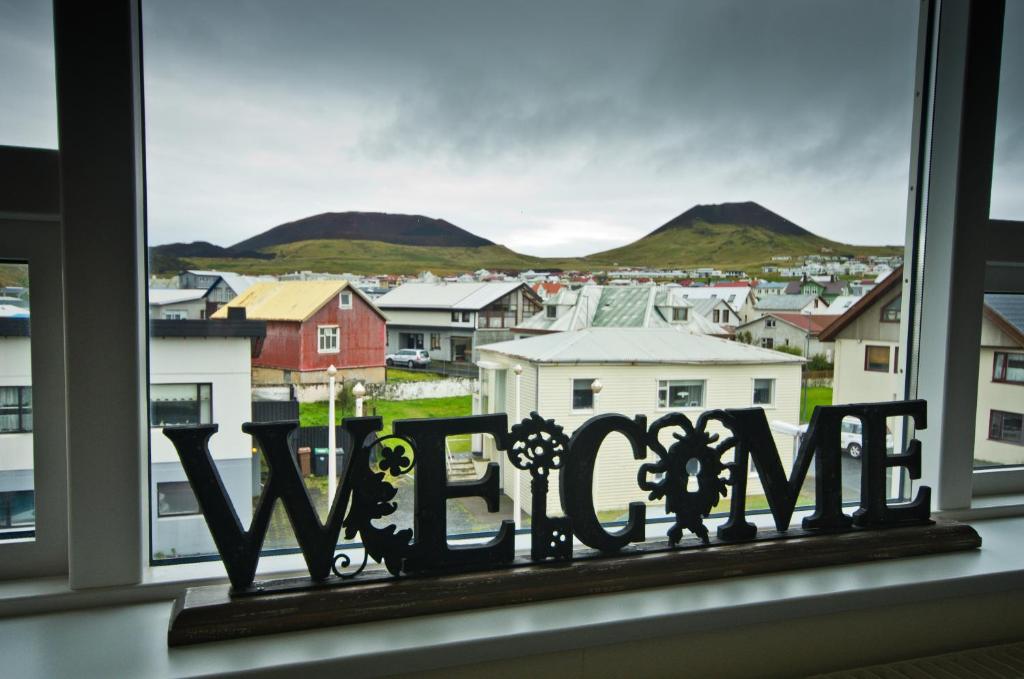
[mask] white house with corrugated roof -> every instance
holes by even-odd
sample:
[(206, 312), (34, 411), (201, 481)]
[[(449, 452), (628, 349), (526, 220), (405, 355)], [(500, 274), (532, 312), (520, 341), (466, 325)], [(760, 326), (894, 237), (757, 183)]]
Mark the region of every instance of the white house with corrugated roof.
[(388, 315), (387, 352), (392, 353), (402, 349), (425, 349), (434, 360), (462, 362), (474, 360), (476, 346), (512, 339), (512, 329), (541, 309), (540, 298), (524, 281), (490, 282), (417, 282), (405, 283), (377, 299), (376, 304)]
[[(568, 435), (593, 415), (610, 412), (646, 416), (649, 424), (669, 412), (681, 412), (694, 421), (704, 411), (720, 408), (763, 407), (769, 421), (799, 422), (801, 358), (724, 339), (689, 332), (681, 328), (628, 328), (592, 327), (584, 330), (555, 333), (479, 347), (481, 387), (474, 410), (480, 413), (508, 412), (511, 422), (534, 411), (561, 424)], [(624, 437), (614, 436), (606, 440), (598, 459), (594, 498), (599, 512), (626, 508), (629, 502), (647, 499), (635, 483), (640, 461), (634, 460)], [(514, 494), (516, 472), (497, 452), (484, 446), (485, 454), (502, 465), (505, 494)], [(787, 467), (792, 463), (793, 438), (776, 432), (776, 443)], [(529, 478), (520, 477), (521, 506), (529, 507)], [(522, 366), (517, 409), (514, 366)], [(557, 507), (557, 493), (549, 494), (552, 511)], [(750, 491), (757, 495), (758, 482), (751, 478)], [(602, 386), (598, 394), (592, 389), (596, 380)]]

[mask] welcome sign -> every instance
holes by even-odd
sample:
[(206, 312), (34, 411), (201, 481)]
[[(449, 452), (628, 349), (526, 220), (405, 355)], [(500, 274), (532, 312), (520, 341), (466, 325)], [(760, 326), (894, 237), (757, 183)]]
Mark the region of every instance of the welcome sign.
[[(230, 580), (231, 587), (191, 589), (177, 601), (168, 637), (171, 645), (439, 611), (497, 605), (767, 571), (978, 547), (981, 539), (968, 526), (930, 521), (930, 488), (920, 487), (910, 503), (890, 504), (886, 494), (888, 470), (920, 479), (922, 449), (915, 438), (898, 455), (886, 452), (887, 417), (911, 418), (917, 430), (927, 426), (924, 400), (817, 407), (787, 475), (762, 408), (712, 410), (694, 420), (673, 411), (649, 424), (644, 416), (596, 415), (567, 437), (560, 425), (535, 413), (509, 428), (506, 414), (395, 421), (392, 435), (381, 437), (382, 419), (375, 417), (347, 418), (342, 425), (353, 441), (326, 522), (320, 521), (288, 442), (297, 422), (248, 423), (242, 429), (256, 439), (270, 471), (248, 529), (243, 528), (206, 446), (217, 425), (167, 427)], [(489, 434), (511, 464), (531, 475), (531, 549), (517, 555), (513, 521), (503, 521), (494, 538), (483, 544), (453, 546), (448, 542), (446, 502), (451, 498), (481, 497), (493, 513), (499, 506), (499, 465), (491, 462), (480, 480), (449, 482), (445, 469), (445, 438), (465, 434)], [(649, 535), (645, 502), (630, 503), (626, 526), (612, 533), (598, 519), (593, 496), (594, 467), (603, 441), (613, 433), (624, 436), (640, 465), (635, 483), (674, 520), (664, 535)], [(308, 577), (255, 583), (255, 573), (276, 502), (283, 503), (308, 571)], [(841, 423), (851, 416), (863, 424), (860, 505), (849, 515), (843, 508)], [(776, 530), (760, 530), (746, 518), (746, 485), (750, 470), (759, 476)], [(414, 479), (413, 527), (400, 529), (385, 518), (396, 512), (397, 477), (411, 473)], [(813, 462), (815, 510), (793, 529), (792, 515)], [(336, 547), (342, 538), (362, 542), (365, 557), (357, 567)], [(704, 521), (714, 510), (728, 506), (728, 518), (712, 536)], [(564, 516), (548, 516), (548, 494), (556, 491)], [(370, 558), (385, 568), (363, 572)], [(549, 479), (557, 469), (558, 486), (551, 489)], [(725, 435), (707, 431), (713, 421)]]

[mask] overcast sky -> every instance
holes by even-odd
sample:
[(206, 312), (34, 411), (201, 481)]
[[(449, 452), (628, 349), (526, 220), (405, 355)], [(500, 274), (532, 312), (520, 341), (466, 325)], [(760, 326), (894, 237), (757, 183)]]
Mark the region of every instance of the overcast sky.
[[(901, 243), (904, 231), (918, 3), (913, 0), (776, 0), (594, 0), (287, 2), (149, 1), (144, 2), (149, 226), (151, 244), (202, 239), (227, 246), (283, 222), (325, 211), (359, 210), (415, 213), (441, 218), (525, 253), (574, 256), (621, 245), (641, 236), (696, 203), (754, 200), (824, 237), (860, 244)], [(55, 146), (51, 49), (46, 2), (0, 0), (0, 91), (8, 93), (0, 110), (0, 143)], [(1005, 49), (993, 216), (1024, 217), (1024, 0), (1009, 0), (1007, 23), (1016, 27)]]

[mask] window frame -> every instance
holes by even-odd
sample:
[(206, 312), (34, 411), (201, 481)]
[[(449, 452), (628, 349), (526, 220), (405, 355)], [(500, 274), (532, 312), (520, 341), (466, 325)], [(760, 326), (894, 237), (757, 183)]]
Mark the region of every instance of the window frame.
[[(594, 413), (596, 406), (597, 397), (592, 388), (593, 382), (599, 378), (570, 378), (570, 390), (569, 409), (571, 413)], [(590, 395), (590, 402), (588, 406), (577, 408), (575, 404), (576, 402), (577, 382), (586, 382), (586, 387), (585, 391)]]
[[(318, 354), (335, 354), (340, 353), (340, 327), (336, 324), (317, 325), (317, 344)], [(329, 347), (325, 348), (324, 338), (333, 339), (333, 347)], [(325, 335), (325, 331), (331, 332)]]
[(997, 438), (992, 435), (994, 424), (997, 416), (999, 416), (1000, 421), (1000, 430), (1002, 430), (1002, 421), (1007, 416), (1016, 417), (1021, 419), (1024, 426), (1024, 413), (1019, 413), (992, 409), (989, 412), (989, 422), (987, 436), (987, 440), (1019, 446), (1024, 446), (1024, 427), (1022, 427), (1017, 440), (1012, 440), (1004, 438)]
[[(669, 411), (699, 410), (705, 408), (708, 401), (707, 393), (708, 389), (708, 378), (668, 378), (668, 379), (656, 379), (656, 393), (655, 410), (660, 412)], [(675, 407), (670, 405), (670, 390), (673, 383), (700, 383), (701, 387), (701, 403), (696, 406), (689, 406)], [(665, 389), (665, 405), (662, 404), (662, 390)]]
[[(198, 505), (198, 502), (187, 481), (163, 481), (155, 484), (157, 496), (155, 503), (157, 510), (157, 519), (171, 519), (201, 515), (201, 511)], [(192, 497), (195, 502), (195, 510), (191, 511), (162, 513), (160, 509), (160, 500), (159, 495), (161, 486), (173, 485), (178, 486), (184, 484), (187, 489), (192, 495)]]
[[(1008, 351), (994, 351), (992, 374), (991, 382), (1014, 385), (1024, 385), (1024, 379), (1018, 380), (1012, 380), (1004, 376), (1009, 375), (1009, 357), (1012, 355), (1020, 356), (1024, 361), (1024, 352)], [(997, 367), (1000, 361), (1000, 356), (1004, 357), (1002, 363), (1003, 363), (1004, 377), (1001, 379), (996, 376)]]
[[(24, 403), (24, 394), (26, 390), (31, 394), (32, 385), (6, 385), (0, 387), (0, 389), (16, 389), (16, 404), (18, 423), (16, 429), (4, 429), (0, 428), (0, 436), (8, 434), (15, 434), (32, 433), (32, 427), (25, 428), (24, 422), (26, 409)], [(31, 402), (27, 409), (31, 418), (32, 407)], [(1, 407), (11, 407), (9, 406), (0, 406)]]
[[(56, 475), (65, 482), (62, 494), (39, 507), (53, 509), (65, 501), (61, 515), (75, 517), (60, 557), (73, 589), (138, 584), (144, 575), (148, 486), (142, 466), (144, 455), (125, 453), (146, 450), (145, 432), (147, 356), (143, 284), (146, 280), (141, 60), (141, 19), (138, 0), (130, 0), (100, 13), (65, 0), (55, 0), (55, 35), (63, 215), (51, 210), (52, 224), (64, 223), (49, 244), (64, 242), (49, 254), (67, 294), (57, 295), (59, 338), (73, 338), (64, 351), (66, 369), (48, 364), (45, 379), (60, 374), (68, 390), (58, 390), (60, 412), (68, 415), (65, 440), (50, 449), (68, 465)], [(907, 218), (905, 286), (902, 308), (906, 396), (929, 399), (929, 428), (915, 433), (925, 451), (921, 482), (933, 487), (933, 507), (941, 511), (969, 507), (983, 477), (1000, 482), (987, 487), (1024, 489), (1024, 476), (1008, 471), (971, 473), (973, 445), (962, 445), (975, 434), (961, 425), (964, 406), (976, 398), (978, 362), (968, 366), (975, 386), (946, 357), (977, 358), (975, 321), (984, 279), (992, 272), (991, 262), (1024, 261), (1024, 223), (993, 220), (985, 213), (991, 188), (991, 156), (999, 61), (998, 42), (985, 39), (1002, 21), (1001, 3), (950, 3), (922, 0)], [(57, 401), (43, 398), (34, 379), (37, 415), (43, 402), (56, 409)], [(968, 332), (951, 333), (952, 317), (967, 323)], [(23, 572), (40, 575), (40, 561), (32, 559)], [(103, 328), (90, 327), (99, 313), (106, 317)], [(99, 106), (102, 116), (75, 115)], [(118, 411), (117, 427), (110, 426), (109, 411)], [(5, 559), (0, 559), (0, 578), (7, 574)], [(99, 355), (103, 346), (116, 360)], [(114, 394), (100, 386), (117, 384)]]
[[(776, 386), (777, 380), (773, 377), (769, 378), (765, 377), (759, 378), (755, 377), (752, 379), (751, 406), (770, 407), (774, 408), (775, 404)], [(766, 403), (760, 403), (756, 402), (757, 384), (760, 381), (766, 381), (770, 383), (769, 390), (770, 398)]]
[[(353, 296), (351, 291), (347, 290), (344, 290), (339, 293), (339, 309), (346, 310), (351, 310), (353, 307)], [(347, 298), (347, 302), (345, 301)]]
[[(197, 424), (211, 424), (215, 422), (212, 382), (177, 382), (175, 383), (159, 383), (151, 384), (151, 391), (149, 401), (150, 409), (150, 415), (149, 420), (150, 428), (160, 428), (171, 425), (162, 422), (158, 424), (154, 424), (153, 409), (153, 404), (157, 402), (152, 397), (152, 387), (157, 386), (195, 386), (195, 401), (197, 409)], [(203, 387), (207, 388), (209, 405), (209, 409), (208, 421), (203, 421), (202, 394)]]
[[(899, 295), (881, 308), (879, 312), (879, 322), (884, 323), (900, 323), (902, 316), (902, 295)], [(895, 310), (895, 318), (889, 318)]]
[[(864, 372), (889, 373), (892, 365), (892, 347), (886, 345), (864, 344)], [(886, 353), (886, 356), (884, 368), (873, 367), (870, 358), (871, 350), (884, 349)], [(874, 365), (882, 365), (879, 362)]]

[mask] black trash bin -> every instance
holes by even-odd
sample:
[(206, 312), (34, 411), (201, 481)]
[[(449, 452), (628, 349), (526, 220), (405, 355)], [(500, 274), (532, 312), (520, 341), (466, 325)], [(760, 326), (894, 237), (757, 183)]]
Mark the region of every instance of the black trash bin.
[[(316, 476), (328, 476), (328, 448), (324, 448), (318, 448), (314, 449), (313, 462), (313, 474)], [(343, 468), (344, 460), (344, 452), (342, 448), (336, 448), (336, 459), (337, 469), (339, 474)]]

